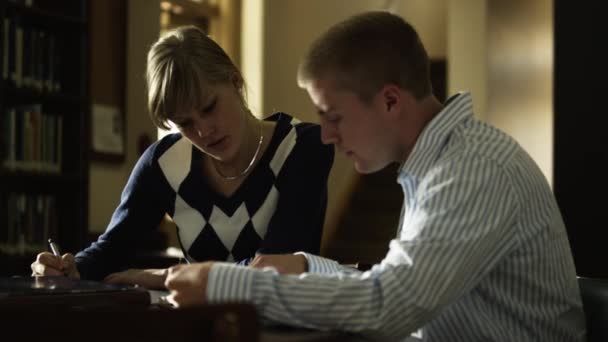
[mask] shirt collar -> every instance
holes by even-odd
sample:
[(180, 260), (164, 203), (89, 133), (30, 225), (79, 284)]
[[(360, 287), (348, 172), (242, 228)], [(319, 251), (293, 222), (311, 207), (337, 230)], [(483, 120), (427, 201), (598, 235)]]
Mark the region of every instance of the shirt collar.
[(444, 108), (428, 123), (419, 136), (409, 157), (399, 168), (399, 181), (408, 176), (422, 177), (436, 161), (449, 135), (456, 125), (467, 118), (473, 116), (472, 107), (472, 100), (470, 92), (461, 92), (456, 94), (446, 101)]

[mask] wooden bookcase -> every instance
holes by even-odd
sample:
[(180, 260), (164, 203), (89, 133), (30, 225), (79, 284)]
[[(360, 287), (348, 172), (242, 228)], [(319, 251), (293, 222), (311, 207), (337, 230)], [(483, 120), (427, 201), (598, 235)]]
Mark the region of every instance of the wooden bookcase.
[(64, 251), (76, 251), (83, 247), (88, 225), (89, 119), (89, 17), (87, 0), (9, 0), (0, 2), (0, 271), (0, 276), (29, 273), (29, 265), (38, 251), (46, 250), (46, 241), (50, 236), (59, 243)]

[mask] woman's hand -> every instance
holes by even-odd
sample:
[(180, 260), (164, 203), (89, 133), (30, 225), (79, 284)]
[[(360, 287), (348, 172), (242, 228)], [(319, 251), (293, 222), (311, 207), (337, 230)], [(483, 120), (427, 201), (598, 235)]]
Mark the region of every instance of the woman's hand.
[(142, 286), (147, 289), (165, 289), (164, 283), (167, 276), (167, 269), (129, 269), (124, 271), (113, 273), (107, 276), (104, 280), (105, 282), (115, 284), (126, 284)]
[(31, 264), (32, 276), (67, 276), (67, 277), (79, 279), (80, 275), (76, 266), (75, 258), (71, 253), (67, 253), (60, 257), (47, 252), (38, 253), (36, 260)]
[(248, 266), (256, 268), (273, 267), (281, 274), (298, 274), (306, 272), (308, 268), (308, 264), (306, 259), (303, 255), (297, 254), (258, 254)]

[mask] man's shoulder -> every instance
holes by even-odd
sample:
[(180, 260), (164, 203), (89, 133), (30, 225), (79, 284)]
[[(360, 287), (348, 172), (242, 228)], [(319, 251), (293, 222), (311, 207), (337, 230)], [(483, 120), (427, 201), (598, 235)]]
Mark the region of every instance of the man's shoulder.
[(469, 123), (460, 129), (454, 131), (449, 140), (442, 154), (443, 158), (457, 157), (462, 160), (473, 159), (478, 159), (492, 161), (500, 165), (507, 165), (517, 153), (523, 152), (523, 149), (514, 138), (503, 131), (495, 127), (480, 121), (475, 120)]

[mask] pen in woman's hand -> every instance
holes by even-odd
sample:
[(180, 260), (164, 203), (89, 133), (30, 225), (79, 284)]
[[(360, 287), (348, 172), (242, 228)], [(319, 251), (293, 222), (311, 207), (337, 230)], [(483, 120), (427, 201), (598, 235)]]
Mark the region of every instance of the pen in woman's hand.
[[(49, 246), (54, 256), (61, 258), (62, 258), (61, 252), (58, 245), (50, 238), (49, 237), (48, 242)], [(63, 270), (64, 275), (68, 275), (66, 270), (62, 268), (62, 272)]]
[(50, 238), (48, 239), (48, 243), (52, 252), (55, 256), (61, 257), (61, 253), (59, 248), (57, 244)]

